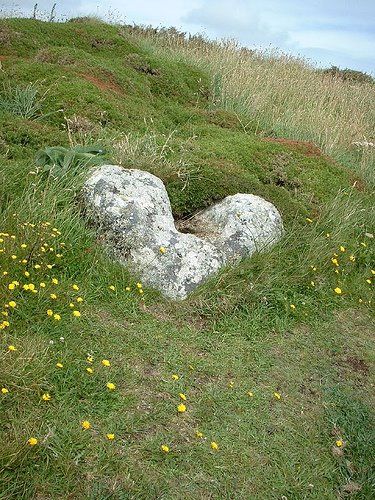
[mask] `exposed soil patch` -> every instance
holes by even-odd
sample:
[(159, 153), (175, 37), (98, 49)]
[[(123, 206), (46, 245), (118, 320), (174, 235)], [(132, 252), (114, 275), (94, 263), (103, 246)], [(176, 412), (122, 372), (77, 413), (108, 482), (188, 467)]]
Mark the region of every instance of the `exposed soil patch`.
[(307, 141), (292, 140), (284, 138), (278, 138), (268, 137), (263, 139), (263, 141), (268, 142), (278, 143), (284, 145), (290, 146), (300, 151), (305, 155), (314, 157), (318, 156), (322, 156), (323, 154), (320, 148), (311, 142)]
[(90, 74), (83, 73), (79, 75), (94, 85), (101, 90), (106, 91), (110, 91), (114, 92), (118, 94), (122, 94), (123, 92), (122, 88), (113, 80), (113, 76), (110, 74), (101, 74), (102, 78), (96, 77)]
[(344, 362), (352, 371), (361, 373), (365, 375), (368, 374), (369, 370), (369, 366), (365, 363), (365, 361), (355, 356), (348, 356), (344, 361)]
[(0, 62), (3, 61), (4, 61), (9, 57), (7, 56), (6, 56), (0, 55)]

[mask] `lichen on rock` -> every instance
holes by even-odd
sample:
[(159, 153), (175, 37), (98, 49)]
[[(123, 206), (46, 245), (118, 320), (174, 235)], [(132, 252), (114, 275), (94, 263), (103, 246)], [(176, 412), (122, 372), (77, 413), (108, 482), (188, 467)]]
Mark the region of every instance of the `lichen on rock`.
[(172, 299), (183, 299), (210, 276), (226, 265), (265, 248), (279, 239), (283, 231), (281, 216), (273, 205), (260, 197), (249, 194), (238, 194), (228, 197), (191, 218), (184, 230), (189, 232), (189, 227), (204, 227), (199, 235), (178, 231), (175, 224), (168, 195), (163, 182), (157, 177), (145, 171), (124, 168), (113, 165), (104, 165), (93, 172), (84, 187), (83, 196), (89, 217), (96, 225), (106, 244), (117, 258), (139, 276), (144, 283), (157, 289), (164, 295)]

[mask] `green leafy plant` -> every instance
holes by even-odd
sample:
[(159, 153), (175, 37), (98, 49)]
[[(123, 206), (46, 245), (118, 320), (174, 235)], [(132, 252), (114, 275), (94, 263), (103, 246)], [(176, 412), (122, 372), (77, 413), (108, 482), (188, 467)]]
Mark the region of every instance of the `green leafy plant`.
[(70, 148), (59, 146), (47, 147), (37, 152), (35, 161), (39, 167), (42, 167), (43, 171), (56, 176), (61, 176), (72, 170), (76, 170), (86, 166), (90, 166), (99, 165), (103, 163), (105, 159), (106, 151), (102, 148), (98, 146), (77, 146)]

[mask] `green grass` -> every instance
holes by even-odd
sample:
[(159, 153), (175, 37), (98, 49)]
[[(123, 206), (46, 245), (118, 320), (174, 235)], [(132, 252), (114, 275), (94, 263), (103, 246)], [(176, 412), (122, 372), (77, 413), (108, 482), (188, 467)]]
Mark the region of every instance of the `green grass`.
[[(214, 107), (210, 76), (195, 67), (136, 43), (122, 28), (95, 22), (57, 24), (18, 19), (0, 21), (0, 33), (8, 40), (2, 49), (1, 85), (26, 89), (30, 82), (44, 98), (37, 120), (25, 119), (9, 107), (0, 108), (0, 189), (1, 231), (0, 276), (1, 306), (16, 300), (16, 309), (2, 307), (10, 326), (0, 330), (0, 386), (10, 391), (0, 395), (0, 499), (35, 498), (164, 498), (291, 498), (334, 499), (348, 487), (359, 486), (352, 498), (372, 498), (374, 485), (373, 461), (373, 287), (374, 239), (374, 194), (358, 173), (304, 145), (264, 141), (254, 128), (245, 132), (237, 115)], [(34, 155), (43, 147), (99, 144), (108, 148), (109, 161), (120, 161), (124, 166), (149, 170), (164, 179), (176, 217), (185, 217), (238, 190), (258, 194), (275, 203), (284, 217), (286, 237), (265, 255), (257, 255), (221, 272), (182, 303), (169, 302), (147, 287), (140, 295), (136, 277), (108, 258), (80, 212), (79, 190), (88, 172), (70, 172), (54, 180), (38, 171)], [(178, 415), (179, 393), (186, 394), (187, 412)], [(36, 284), (36, 294), (21, 287), (26, 283)], [(330, 258), (339, 253), (338, 274)], [(61, 316), (60, 322), (47, 315), (48, 308)], [(89, 419), (92, 429), (82, 430), (81, 421)], [(39, 440), (33, 448), (26, 443), (31, 436)], [(71, 301), (82, 317), (72, 317)], [(171, 447), (168, 455), (160, 451), (162, 443)], [(345, 446), (337, 452), (335, 441), (340, 438)], [(113, 392), (105, 387), (109, 380), (117, 385)], [(210, 441), (218, 442), (219, 451), (212, 451)], [(11, 291), (8, 285), (15, 280), (21, 284)], [(100, 360), (110, 359), (111, 367), (103, 367)], [(48, 392), (52, 400), (44, 402), (40, 396)], [(114, 441), (106, 440), (106, 433), (115, 433)], [(89, 354), (95, 358), (91, 366), (86, 359)]]

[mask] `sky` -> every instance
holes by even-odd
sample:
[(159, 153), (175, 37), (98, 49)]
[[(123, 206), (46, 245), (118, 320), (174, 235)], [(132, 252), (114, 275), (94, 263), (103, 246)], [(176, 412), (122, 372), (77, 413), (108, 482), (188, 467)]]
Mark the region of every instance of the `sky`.
[[(189, 33), (203, 33), (212, 38), (235, 38), (248, 48), (275, 47), (289, 53), (307, 58), (316, 65), (325, 67), (333, 65), (359, 70), (375, 75), (375, 0), (137, 0), (108, 0), (104, 2), (99, 0), (56, 0), (58, 17), (97, 14), (105, 16), (110, 8), (115, 17), (129, 24), (135, 23), (157, 26), (174, 26)], [(0, 0), (0, 6), (28, 14), (33, 10), (36, 1), (40, 10), (50, 10), (54, 2), (50, 0)]]

